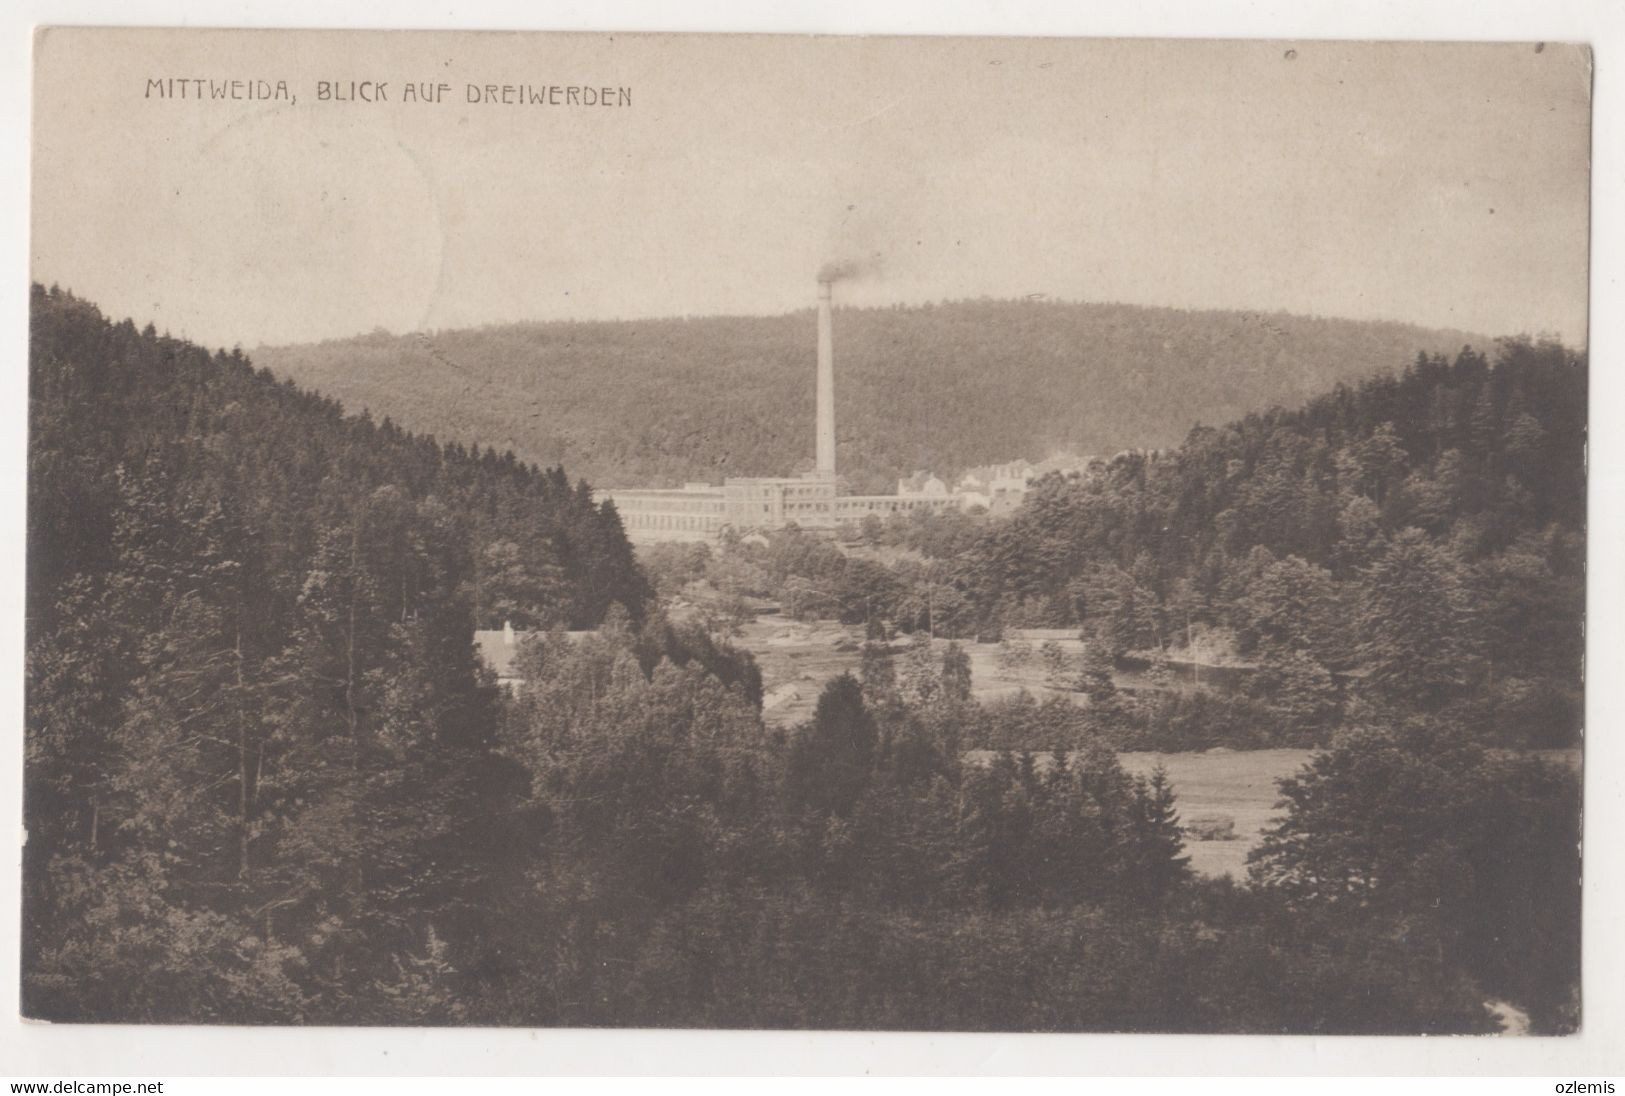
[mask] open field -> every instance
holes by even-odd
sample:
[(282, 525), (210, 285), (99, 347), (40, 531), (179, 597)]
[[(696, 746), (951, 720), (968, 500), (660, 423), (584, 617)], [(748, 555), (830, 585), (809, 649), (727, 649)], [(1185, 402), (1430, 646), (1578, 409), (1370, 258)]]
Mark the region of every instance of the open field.
[[(861, 625), (844, 625), (830, 621), (802, 622), (779, 615), (761, 615), (745, 626), (733, 642), (751, 651), (762, 669), (764, 690), (764, 719), (775, 725), (791, 725), (810, 717), (824, 683), (844, 672), (858, 673), (864, 630)], [(1088, 702), (1081, 693), (1047, 688), (1036, 650), (1042, 640), (1030, 642), (1036, 655), (1024, 665), (1012, 669), (1000, 666), (1000, 645), (960, 640), (971, 661), (974, 693), (982, 702), (1025, 690), (1041, 700), (1050, 695), (1061, 695), (1081, 705)], [(1059, 642), (1075, 667), (1081, 654), (1081, 644), (1073, 634)], [(895, 655), (906, 650), (911, 640), (901, 637), (890, 646)], [(1117, 674), (1120, 685), (1134, 686), (1134, 673)], [(950, 641), (938, 638), (932, 645), (939, 658)]]
[[(753, 653), (763, 673), (764, 717), (770, 724), (790, 725), (810, 718), (823, 684), (844, 672), (858, 673), (864, 633), (862, 625), (844, 625), (830, 621), (803, 622), (777, 615), (763, 615), (744, 626), (733, 642)], [(1087, 701), (1083, 694), (1046, 688), (1043, 672), (1036, 659), (1011, 673), (999, 667), (999, 645), (962, 640), (961, 645), (971, 659), (974, 693), (979, 700), (988, 700), (1024, 689), (1041, 699), (1055, 692), (1083, 705)], [(904, 653), (911, 640), (901, 637), (890, 645), (894, 655)], [(932, 648), (939, 658), (950, 641), (937, 638)], [(1079, 652), (1075, 648), (1068, 655), (1075, 664)], [(1072, 648), (1081, 647), (1074, 638)]]
[[(1275, 813), (1276, 779), (1294, 773), (1312, 753), (1299, 748), (1239, 752), (1217, 751), (1178, 754), (1122, 753), (1123, 766), (1134, 774), (1149, 774), (1159, 761), (1164, 764), (1178, 794), (1181, 816), (1188, 822), (1208, 815), (1234, 819), (1235, 839), (1188, 842), (1193, 868), (1203, 874), (1245, 876), (1245, 857)], [(765, 719), (772, 724), (791, 725), (809, 719), (825, 682), (845, 671), (858, 672), (863, 627), (826, 622), (805, 623), (770, 614), (747, 624), (735, 642), (753, 652), (763, 672)], [(982, 701), (1024, 689), (1040, 699), (1057, 691), (1045, 687), (1043, 671), (1036, 660), (1013, 671), (1000, 665), (998, 645), (960, 641), (971, 660), (975, 695)], [(1082, 652), (1075, 635), (1058, 633), (1053, 637), (1075, 664)], [(1015, 633), (1036, 647), (1051, 635)], [(1138, 683), (1134, 673), (1118, 673), (1119, 684), (1131, 687)], [(1067, 691), (1058, 693), (1080, 704), (1088, 703), (1082, 694)], [(949, 641), (938, 639), (933, 646), (940, 652)], [(906, 639), (893, 644), (897, 652), (906, 648)]]
[[(824, 683), (844, 672), (858, 670), (865, 629), (860, 625), (844, 625), (830, 621), (804, 622), (776, 614), (764, 614), (747, 623), (733, 641), (753, 653), (763, 671), (765, 719), (775, 725), (789, 725), (809, 718)], [(1073, 672), (1080, 665), (1083, 646), (1075, 631), (1060, 629), (1010, 630), (1009, 642), (1029, 648), (1029, 656), (1013, 666), (1002, 664), (1000, 644), (959, 641), (971, 660), (974, 693), (978, 700), (987, 701), (1024, 690), (1040, 700), (1056, 694), (1083, 706), (1087, 701), (1081, 692), (1049, 688), (1038, 650), (1045, 642), (1053, 642), (1063, 651)], [(1187, 668), (1174, 674), (1168, 686), (1185, 691), (1196, 686), (1221, 684), (1229, 669), (1209, 666), (1198, 670), (1195, 678)], [(1120, 668), (1113, 675), (1120, 688), (1131, 690), (1149, 685), (1146, 671)], [(902, 636), (890, 646), (895, 655), (906, 650), (911, 640)], [(938, 638), (932, 644), (939, 657), (950, 641)]]
[(857, 674), (864, 631), (861, 626), (847, 626), (832, 622), (805, 623), (777, 615), (764, 615), (746, 624), (732, 642), (754, 654), (763, 675), (763, 717), (769, 724), (792, 725), (810, 718), (818, 697), (826, 682), (848, 671)]
[(1311, 749), (1280, 749), (1233, 751), (1221, 749), (1197, 753), (1171, 753), (1131, 752), (1118, 755), (1124, 768), (1134, 775), (1149, 775), (1159, 763), (1163, 765), (1176, 792), (1180, 817), (1187, 824), (1207, 816), (1233, 819), (1235, 838), (1228, 840), (1198, 840), (1187, 837), (1186, 848), (1193, 869), (1200, 874), (1214, 876), (1229, 874), (1239, 881), (1246, 876), (1246, 854), (1259, 843), (1264, 828), (1278, 815), (1276, 780), (1293, 774), (1313, 756)]
[[(1205, 876), (1231, 875), (1239, 881), (1246, 876), (1246, 854), (1260, 842), (1263, 831), (1277, 816), (1277, 780), (1295, 773), (1313, 756), (1314, 750), (1288, 748), (1242, 751), (1220, 748), (1203, 752), (1164, 753), (1126, 752), (1117, 755), (1124, 769), (1134, 776), (1149, 776), (1160, 763), (1164, 768), (1176, 793), (1178, 814), (1186, 828), (1205, 822), (1228, 832), (1224, 839), (1203, 840), (1187, 835), (1186, 848), (1193, 870)], [(995, 756), (993, 750), (970, 750), (965, 759), (972, 764), (988, 764)], [(1035, 757), (1040, 772), (1049, 767), (1049, 755)]]
[[(1119, 756), (1127, 771), (1146, 776), (1161, 762), (1177, 792), (1180, 815), (1187, 825), (1205, 818), (1234, 821), (1234, 837), (1227, 840), (1187, 840), (1192, 868), (1202, 875), (1245, 877), (1247, 855), (1277, 813), (1277, 779), (1295, 773), (1314, 753), (1309, 749), (1280, 749), (1243, 751), (1215, 750), (1197, 753), (1128, 752)], [(764, 676), (764, 718), (773, 725), (790, 726), (810, 718), (823, 684), (840, 673), (858, 670), (864, 633), (862, 626), (823, 622), (801, 622), (778, 615), (762, 615), (745, 626), (735, 642), (755, 654)], [(1046, 688), (1038, 659), (1013, 670), (1000, 665), (1000, 645), (959, 641), (971, 658), (974, 694), (983, 701), (1024, 689), (1040, 699), (1053, 693), (1086, 705), (1083, 694)], [(1012, 632), (1012, 637), (1037, 647), (1048, 638), (1058, 643), (1075, 666), (1082, 648), (1074, 633)], [(1579, 767), (1577, 750), (1541, 751), (1547, 759)], [(1115, 676), (1120, 686), (1134, 688), (1144, 675), (1119, 671)], [(906, 649), (906, 638), (893, 643), (894, 653)], [(933, 645), (938, 654), (949, 643), (940, 638)]]

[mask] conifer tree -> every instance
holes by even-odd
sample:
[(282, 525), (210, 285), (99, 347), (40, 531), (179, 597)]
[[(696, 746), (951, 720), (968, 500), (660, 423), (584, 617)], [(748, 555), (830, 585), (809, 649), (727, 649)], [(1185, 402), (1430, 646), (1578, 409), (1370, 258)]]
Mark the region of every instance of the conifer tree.
[(942, 693), (944, 700), (953, 705), (964, 705), (972, 700), (972, 669), (969, 656), (957, 642), (950, 641), (944, 651), (942, 666)]

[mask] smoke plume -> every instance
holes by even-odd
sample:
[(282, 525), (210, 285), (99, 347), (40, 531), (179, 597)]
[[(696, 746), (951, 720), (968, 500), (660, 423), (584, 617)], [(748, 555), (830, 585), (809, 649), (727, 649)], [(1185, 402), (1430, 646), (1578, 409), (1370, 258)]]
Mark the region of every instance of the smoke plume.
[(850, 258), (826, 262), (817, 273), (817, 281), (822, 284), (832, 284), (836, 282), (880, 276), (882, 266), (879, 252), (867, 258)]

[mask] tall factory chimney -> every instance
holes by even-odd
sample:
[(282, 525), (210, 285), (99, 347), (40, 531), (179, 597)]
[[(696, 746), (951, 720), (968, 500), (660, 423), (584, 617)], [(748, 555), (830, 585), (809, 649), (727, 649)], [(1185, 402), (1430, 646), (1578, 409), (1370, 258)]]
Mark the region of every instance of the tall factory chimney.
[(818, 475), (833, 478), (835, 474), (835, 447), (834, 392), (831, 305), (832, 287), (830, 281), (820, 280), (818, 284), (817, 318), (816, 467)]

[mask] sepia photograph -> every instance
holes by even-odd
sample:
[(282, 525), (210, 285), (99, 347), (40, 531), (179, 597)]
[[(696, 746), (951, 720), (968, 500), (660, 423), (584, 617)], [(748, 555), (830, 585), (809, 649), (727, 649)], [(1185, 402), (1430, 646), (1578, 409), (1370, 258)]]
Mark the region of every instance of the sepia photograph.
[(220, 1025), (1369, 1036), (1574, 1036), (1586, 1026), (1582, 949), (1619, 926), (1581, 920), (1586, 672), (1588, 351), (1593, 54), (1585, 43), (38, 27), (32, 36), (20, 1013), (56, 1025)]

